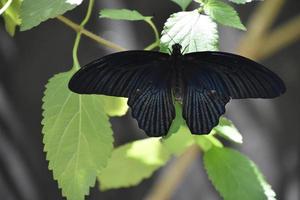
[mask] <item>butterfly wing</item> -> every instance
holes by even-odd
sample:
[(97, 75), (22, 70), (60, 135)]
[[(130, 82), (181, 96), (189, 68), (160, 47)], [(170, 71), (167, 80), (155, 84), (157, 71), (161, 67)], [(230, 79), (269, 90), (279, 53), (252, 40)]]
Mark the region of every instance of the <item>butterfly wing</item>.
[(171, 79), (171, 73), (166, 70), (161, 70), (160, 73), (156, 73), (153, 77), (153, 81), (149, 86), (142, 90), (129, 97), (128, 101), (128, 105), (132, 108), (132, 116), (137, 120), (139, 127), (145, 131), (148, 136), (155, 137), (166, 135), (175, 116), (175, 109), (173, 103), (170, 83)]
[(170, 84), (171, 78), (171, 74), (168, 54), (150, 51), (126, 51), (124, 52), (114, 53), (94, 61), (82, 68), (74, 74), (69, 83), (69, 88), (74, 92), (82, 94), (99, 94), (122, 97), (128, 97), (128, 104), (132, 110), (132, 116), (137, 120), (139, 127), (145, 131), (148, 136), (161, 136), (166, 134), (175, 116), (175, 111), (172, 99), (171, 88)]
[[(188, 126), (192, 134), (208, 134), (211, 130), (211, 129), (217, 125), (220, 117), (222, 115), (225, 113), (225, 106), (231, 98), (227, 96), (215, 91), (209, 90), (204, 88), (196, 81), (192, 79), (188, 78), (189, 79), (185, 79), (185, 86), (183, 100), (183, 118), (185, 119)], [(185, 70), (185, 75), (193, 71), (191, 70)]]
[(184, 55), (184, 59), (186, 63), (193, 68), (196, 75), (194, 78), (205, 88), (209, 90), (215, 90), (218, 92), (235, 99), (252, 98), (274, 98), (284, 93), (286, 89), (282, 80), (274, 73), (263, 66), (247, 58), (234, 54), (222, 52), (198, 52)]
[(285, 87), (283, 81), (274, 73), (263, 66), (249, 59), (234, 54), (219, 52), (197, 52), (184, 55), (182, 60), (184, 85), (185, 84), (183, 103), (183, 115), (190, 129), (193, 134), (200, 134), (209, 133), (213, 127), (217, 125), (220, 117), (225, 111), (225, 105), (229, 102), (230, 98), (240, 99), (243, 98), (271, 98), (276, 97), (285, 92)]
[(128, 97), (135, 91), (142, 88), (147, 87), (147, 84), (152, 81), (153, 74), (160, 72), (156, 71), (161, 67), (161, 64), (167, 62), (168, 56), (167, 54), (150, 51), (125, 51), (108, 55), (92, 62), (83, 67), (77, 72), (74, 74), (69, 83), (69, 88), (74, 92), (82, 94), (102, 94), (111, 96)]

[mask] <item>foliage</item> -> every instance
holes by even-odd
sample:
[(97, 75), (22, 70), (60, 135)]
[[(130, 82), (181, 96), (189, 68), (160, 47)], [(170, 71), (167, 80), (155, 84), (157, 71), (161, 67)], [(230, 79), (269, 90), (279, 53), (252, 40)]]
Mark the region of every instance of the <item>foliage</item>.
[(136, 10), (118, 9), (104, 9), (100, 11), (100, 16), (101, 18), (105, 18), (117, 20), (126, 20), (135, 21), (144, 20), (146, 21), (151, 19), (153, 17), (148, 16), (144, 16), (137, 11)]
[(170, 0), (172, 1), (181, 7), (182, 10), (186, 10), (186, 9), (192, 1), (193, 0)]
[(209, 0), (204, 6), (204, 12), (212, 18), (221, 24), (228, 26), (229, 26), (243, 30), (246, 30), (245, 26), (241, 23), (240, 19), (237, 13), (234, 9), (234, 8), (227, 4), (218, 0)]
[[(16, 1), (11, 1), (11, 3), (7, 9), (3, 12), (3, 18), (5, 23), (5, 27), (8, 33), (12, 36), (14, 36), (15, 32), (16, 26), (21, 24), (21, 19), (19, 14), (20, 12), (21, 0), (14, 0)], [(10, 2), (7, 0), (0, 0), (0, 8), (2, 8)]]
[(263, 200), (270, 199), (274, 198), (274, 192), (270, 192), (271, 188), (265, 185), (265, 180), (260, 174), (257, 167), (247, 157), (236, 151), (228, 148), (212, 148), (204, 154), (204, 164), (209, 177), (212, 182), (221, 195), (225, 199), (236, 200), (240, 199), (247, 200)]
[(49, 160), (49, 169), (53, 170), (54, 178), (58, 181), (59, 185), (62, 189), (64, 195), (71, 199), (83, 199), (84, 195), (88, 194), (89, 187), (94, 185), (97, 175), (105, 166), (113, 148), (112, 143), (113, 142), (112, 131), (107, 117), (104, 111), (100, 96), (83, 96), (73, 93), (67, 88), (67, 84), (73, 73), (73, 71), (59, 74), (50, 79), (43, 99), (44, 118), (42, 122), (44, 126), (43, 130), (44, 136), (45, 151), (47, 152), (47, 160)]
[(136, 185), (146, 178), (150, 177), (155, 170), (166, 164), (169, 159), (171, 154), (165, 149), (159, 140), (159, 138), (147, 138), (129, 143), (116, 148), (114, 150), (106, 168), (102, 170), (99, 176), (100, 186), (101, 189), (104, 190), (115, 188), (126, 187)]
[[(176, 117), (172, 124), (167, 136), (163, 138), (150, 138), (136, 141), (113, 148), (113, 139), (111, 126), (109, 122), (109, 116), (123, 116), (127, 111), (126, 98), (110, 97), (101, 95), (95, 96), (77, 95), (68, 90), (67, 84), (74, 71), (78, 69), (77, 51), (82, 32), (78, 32), (75, 42), (73, 52), (74, 66), (70, 71), (56, 75), (48, 81), (43, 102), (43, 129), (45, 150), (49, 161), (49, 169), (53, 171), (54, 179), (57, 180), (64, 196), (71, 200), (82, 200), (89, 192), (89, 187), (93, 187), (97, 178), (100, 182), (101, 190), (133, 186), (152, 175), (155, 171), (166, 164), (171, 157), (181, 155), (192, 145), (196, 145), (202, 150), (205, 168), (213, 184), (225, 200), (246, 199), (275, 199), (275, 194), (253, 162), (245, 156), (234, 150), (224, 147), (219, 137), (232, 142), (241, 144), (243, 140), (242, 136), (232, 122), (224, 117), (220, 119), (219, 125), (213, 129), (209, 135), (192, 135), (182, 117), (182, 109), (180, 104), (176, 102)], [(218, 50), (218, 36), (217, 23), (242, 30), (246, 30), (233, 7), (220, 0), (194, 0), (198, 5), (197, 9), (190, 11), (184, 11), (193, 0), (170, 0), (180, 6), (183, 11), (171, 14), (165, 23), (161, 36), (152, 20), (153, 16), (145, 16), (136, 10), (120, 9), (101, 9), (99, 18), (106, 18), (115, 20), (144, 21), (152, 28), (155, 36), (155, 41), (144, 49), (149, 50), (159, 47), (161, 52), (168, 52), (174, 43), (180, 43), (185, 49), (185, 53), (197, 51)], [(16, 0), (12, 2), (8, 0), (0, 0), (5, 26), (10, 35), (14, 35), (16, 26), (20, 25), (22, 31), (30, 29), (49, 19), (59, 16), (81, 4), (82, 0), (54, 0), (50, 1), (44, 0)], [(83, 26), (88, 20), (95, 0), (90, 0), (87, 15), (79, 27), (83, 30)], [(228, 0), (234, 3), (244, 4), (252, 0)], [(108, 46), (108, 43), (102, 43)]]

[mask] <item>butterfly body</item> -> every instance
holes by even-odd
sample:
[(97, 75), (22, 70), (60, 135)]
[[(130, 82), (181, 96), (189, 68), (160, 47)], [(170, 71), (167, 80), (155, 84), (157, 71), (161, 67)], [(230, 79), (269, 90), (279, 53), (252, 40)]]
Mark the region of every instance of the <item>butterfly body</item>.
[(149, 51), (127, 51), (111, 54), (94, 61), (80, 69), (72, 78), (69, 83), (69, 88), (73, 91), (80, 94), (99, 94), (124, 97), (128, 97), (128, 104), (132, 110), (132, 116), (137, 120), (139, 127), (145, 131), (147, 135), (155, 137), (166, 135), (175, 116), (174, 100), (182, 103), (183, 111), (182, 115), (193, 134), (206, 134), (210, 132), (212, 128), (218, 124), (219, 118), (225, 111), (225, 106), (231, 99), (256, 98), (273, 98), (285, 93), (285, 87), (283, 81), (274, 73), (263, 66), (249, 59), (233, 54), (222, 52), (195, 52), (182, 55), (180, 44), (173, 44), (171, 55), (159, 52)]

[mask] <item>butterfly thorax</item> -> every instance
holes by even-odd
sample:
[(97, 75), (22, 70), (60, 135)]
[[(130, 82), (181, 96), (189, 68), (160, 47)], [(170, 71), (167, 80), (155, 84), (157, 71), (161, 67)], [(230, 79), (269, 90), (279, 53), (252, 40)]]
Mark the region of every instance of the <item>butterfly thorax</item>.
[(172, 50), (171, 57), (178, 57), (182, 56), (182, 51), (181, 53), (182, 46), (180, 44), (176, 43), (172, 45)]

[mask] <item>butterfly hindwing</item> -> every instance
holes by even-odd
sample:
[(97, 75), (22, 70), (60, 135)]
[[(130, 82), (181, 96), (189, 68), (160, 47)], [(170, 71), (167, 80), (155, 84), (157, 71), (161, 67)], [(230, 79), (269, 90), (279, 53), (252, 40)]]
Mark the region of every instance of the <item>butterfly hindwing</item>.
[(278, 96), (285, 92), (285, 87), (283, 81), (274, 73), (263, 66), (251, 60), (244, 57), (229, 53), (221, 52), (195, 52), (195, 53), (184, 54), (184, 61), (186, 65), (193, 69), (194, 72), (190, 78), (195, 79), (206, 89), (210, 90), (214, 90), (235, 99), (250, 98), (273, 98)]
[(100, 94), (123, 97), (129, 97), (133, 91), (140, 89), (146, 86), (149, 81), (150, 83), (153, 73), (159, 68), (164, 65), (166, 66), (166, 60), (168, 59), (168, 55), (162, 53), (150, 51), (125, 51), (127, 52), (122, 52), (111, 54), (94, 61), (83, 67), (77, 72), (73, 76), (69, 83), (69, 88), (74, 92), (82, 94)]
[(173, 103), (169, 79), (171, 74), (166, 71), (165, 70), (165, 74), (162, 70), (154, 79), (154, 81), (145, 88), (136, 92), (136, 93), (129, 97), (128, 104), (132, 110), (132, 116), (137, 120), (139, 127), (145, 131), (148, 136), (155, 137), (166, 135), (170, 127), (172, 122), (175, 117), (175, 109)]
[(219, 93), (214, 90), (207, 90), (203, 88), (197, 84), (193, 84), (190, 80), (186, 82), (185, 92), (183, 100), (183, 117), (186, 121), (186, 122), (192, 134), (208, 134), (211, 130), (214, 127), (218, 124), (220, 116), (225, 113), (225, 105), (229, 102), (230, 98)]

